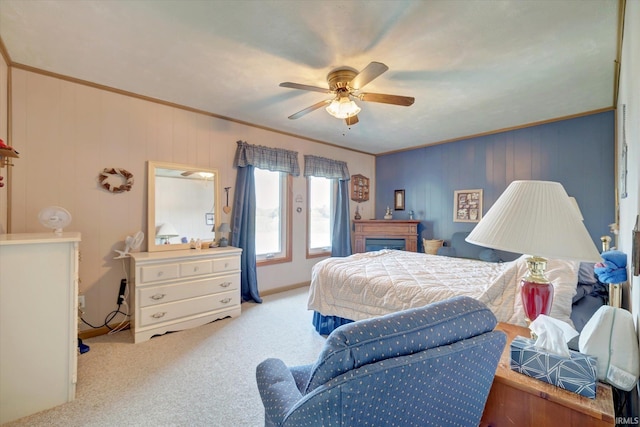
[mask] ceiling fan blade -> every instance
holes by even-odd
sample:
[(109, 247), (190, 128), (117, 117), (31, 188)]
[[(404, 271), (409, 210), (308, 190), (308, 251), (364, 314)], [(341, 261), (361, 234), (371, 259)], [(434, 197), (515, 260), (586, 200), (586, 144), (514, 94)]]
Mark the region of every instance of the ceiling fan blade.
[(382, 63), (378, 62), (372, 62), (352, 79), (349, 86), (355, 90), (359, 90), (360, 89), (373, 80), (388, 70), (388, 66)]
[(196, 172), (190, 171), (186, 171), (181, 173), (181, 176), (187, 177), (191, 175)]
[(390, 104), (404, 106), (409, 106), (413, 104), (415, 100), (415, 97), (410, 97), (394, 95), (383, 94), (373, 93), (362, 93), (356, 96), (361, 100), (368, 102), (374, 102)]
[(357, 124), (359, 121), (358, 116), (356, 115), (352, 116), (345, 119), (345, 123), (349, 126)]
[(331, 92), (328, 88), (324, 88), (313, 86), (301, 84), (290, 82), (283, 82), (278, 86), (282, 87), (312, 91), (324, 93), (331, 93)]
[(326, 105), (332, 101), (330, 100), (324, 100), (322, 101), (317, 103), (298, 112), (288, 117), (288, 118), (292, 120), (297, 119), (305, 115)]

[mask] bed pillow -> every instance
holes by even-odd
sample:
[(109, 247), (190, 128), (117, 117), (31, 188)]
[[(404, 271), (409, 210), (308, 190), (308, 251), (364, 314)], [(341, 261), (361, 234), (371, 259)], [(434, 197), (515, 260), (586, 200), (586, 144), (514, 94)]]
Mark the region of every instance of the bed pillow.
[(595, 265), (594, 263), (580, 262), (578, 281), (580, 283), (594, 285), (598, 283), (594, 270)]

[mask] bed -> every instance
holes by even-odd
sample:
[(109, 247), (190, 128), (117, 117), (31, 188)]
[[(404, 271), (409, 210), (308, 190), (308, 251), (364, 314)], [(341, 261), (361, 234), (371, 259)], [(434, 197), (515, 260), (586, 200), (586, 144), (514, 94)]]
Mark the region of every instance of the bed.
[[(333, 257), (321, 261), (313, 267), (307, 307), (314, 312), (314, 324), (318, 332), (324, 335), (342, 324), (378, 316), (450, 298), (457, 295), (466, 295), (485, 303), (494, 313), (499, 321), (526, 326), (525, 318), (519, 294), (519, 280), (527, 271), (526, 256), (521, 256), (513, 261), (499, 263), (395, 250), (384, 249), (379, 251), (360, 253), (341, 258)], [(580, 262), (553, 260), (548, 260), (547, 275), (554, 285), (555, 290), (551, 316), (575, 326), (571, 316), (577, 293)]]

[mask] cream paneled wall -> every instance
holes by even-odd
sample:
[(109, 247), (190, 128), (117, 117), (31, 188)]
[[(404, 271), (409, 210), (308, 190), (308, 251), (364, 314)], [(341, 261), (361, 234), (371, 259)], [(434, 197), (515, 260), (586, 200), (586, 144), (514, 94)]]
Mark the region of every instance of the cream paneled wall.
[[(113, 260), (114, 249), (122, 249), (124, 237), (146, 228), (146, 161), (153, 160), (186, 164), (219, 169), (221, 187), (234, 187), (236, 172), (232, 166), (237, 140), (298, 151), (302, 170), (304, 153), (347, 161), (351, 174), (360, 173), (371, 178), (374, 187), (375, 160), (373, 156), (272, 132), (201, 114), (19, 69), (12, 69), (12, 140), (21, 157), (14, 168), (13, 191), (10, 209), (12, 233), (43, 231), (36, 217), (41, 208), (57, 204), (69, 210), (74, 218), (68, 230), (82, 232), (80, 275), (80, 292), (86, 295), (86, 320), (95, 325), (101, 325), (106, 315), (116, 308), (116, 301), (120, 280), (124, 277), (123, 260)], [(305, 259), (306, 204), (302, 204), (303, 212), (296, 214), (294, 202), (293, 223), (293, 236), (302, 236), (293, 241), (293, 262), (258, 268), (258, 281), (261, 292), (270, 291), (310, 281), (310, 269), (319, 259)], [(101, 189), (98, 183), (98, 176), (104, 167), (121, 167), (133, 173), (135, 181), (131, 192), (113, 194)], [(301, 176), (293, 179), (293, 195), (302, 195), (306, 203), (306, 180)], [(374, 199), (362, 205), (364, 218), (373, 213)]]
[[(626, 2), (624, 33), (621, 61), (621, 69), (617, 119), (618, 123), (618, 158), (621, 158), (622, 132), (622, 105), (626, 105), (627, 126), (626, 131), (626, 141), (628, 145), (628, 155), (627, 164), (628, 168), (627, 185), (628, 198), (620, 199), (620, 219), (619, 249), (629, 255), (629, 265), (631, 265), (632, 244), (631, 233), (636, 223), (636, 219), (640, 213), (640, 149), (640, 81), (637, 76), (640, 72), (640, 1)], [(636, 321), (636, 329), (640, 339), (640, 276), (629, 276), (630, 289), (630, 306)]]
[[(8, 113), (8, 77), (9, 69), (6, 61), (3, 55), (0, 54), (0, 137), (9, 145), (8, 136)], [(7, 184), (8, 180), (8, 170), (5, 168), (0, 168), (0, 176), (4, 176), (5, 187), (0, 188), (0, 234), (6, 232), (7, 228), (7, 200), (8, 188)]]

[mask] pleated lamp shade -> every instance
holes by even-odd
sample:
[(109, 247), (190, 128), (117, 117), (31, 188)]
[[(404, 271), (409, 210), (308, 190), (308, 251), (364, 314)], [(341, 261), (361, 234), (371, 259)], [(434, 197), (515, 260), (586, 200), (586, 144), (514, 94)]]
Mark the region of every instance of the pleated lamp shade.
[(156, 237), (161, 238), (168, 238), (175, 237), (179, 235), (175, 228), (174, 228), (172, 224), (168, 223), (165, 223), (161, 224), (156, 233)]
[(545, 181), (513, 181), (467, 237), (465, 241), (485, 247), (524, 254), (577, 261), (594, 262), (602, 261), (597, 249), (582, 221), (581, 215), (560, 183)]

